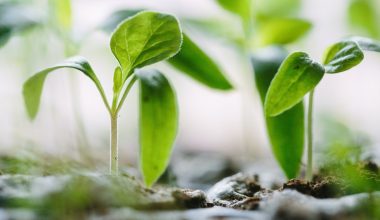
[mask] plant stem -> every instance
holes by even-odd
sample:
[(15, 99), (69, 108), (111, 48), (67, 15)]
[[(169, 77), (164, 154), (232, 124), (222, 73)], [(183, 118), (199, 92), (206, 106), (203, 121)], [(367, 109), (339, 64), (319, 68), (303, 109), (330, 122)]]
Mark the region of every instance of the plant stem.
[(306, 179), (309, 181), (311, 181), (313, 177), (313, 104), (314, 94), (314, 90), (312, 90), (309, 95), (308, 111), (307, 128), (307, 164)]
[(111, 130), (110, 149), (110, 174), (117, 175), (118, 173), (118, 115), (116, 114), (112, 114), (110, 118), (111, 120)]

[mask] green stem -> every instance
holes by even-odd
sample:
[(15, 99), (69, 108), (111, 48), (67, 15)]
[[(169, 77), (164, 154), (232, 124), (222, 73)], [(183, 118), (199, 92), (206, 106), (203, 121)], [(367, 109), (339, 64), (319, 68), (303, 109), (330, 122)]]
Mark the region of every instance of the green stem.
[(312, 90), (309, 95), (308, 111), (307, 128), (307, 164), (306, 179), (309, 181), (311, 181), (313, 177), (313, 104), (314, 94), (314, 90)]
[(110, 174), (117, 175), (118, 173), (118, 115), (116, 114), (112, 114), (110, 118), (111, 120), (111, 131), (110, 150)]

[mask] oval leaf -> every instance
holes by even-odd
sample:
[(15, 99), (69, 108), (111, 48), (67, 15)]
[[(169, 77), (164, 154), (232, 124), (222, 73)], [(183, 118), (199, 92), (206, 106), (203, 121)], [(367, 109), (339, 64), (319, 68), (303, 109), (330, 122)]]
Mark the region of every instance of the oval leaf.
[(355, 37), (350, 37), (349, 40), (356, 42), (362, 50), (377, 52), (380, 52), (380, 42), (369, 38), (364, 37), (354, 36)]
[[(301, 102), (279, 116), (273, 117), (266, 117), (266, 126), (272, 149), (275, 157), (288, 179), (297, 177), (300, 169), (304, 146), (304, 109), (303, 102)], [(255, 73), (255, 77), (256, 87), (258, 88), (263, 106), (265, 101), (265, 97), (270, 84), (287, 54), (285, 50), (277, 47), (271, 47), (252, 55), (252, 62)]]
[(232, 86), (212, 59), (203, 52), (188, 36), (184, 34), (183, 37), (183, 42), (181, 50), (178, 54), (168, 61), (171, 65), (193, 78), (206, 85), (212, 88), (224, 90), (232, 89)]
[(251, 12), (252, 5), (252, 1), (250, 0), (233, 0), (235, 1), (227, 0), (217, 0), (218, 4), (223, 8), (228, 11), (237, 15), (247, 24), (250, 23), (252, 11)]
[(324, 67), (318, 63), (311, 60), (307, 53), (299, 52), (295, 52), (286, 58), (280, 67), (278, 72), (271, 83), (265, 101), (265, 112), (267, 116), (276, 116), (291, 108), (295, 105), (302, 101), (303, 97), (317, 85), (323, 77), (324, 73)]
[(167, 59), (177, 54), (180, 49), (182, 41), (182, 35), (178, 20), (173, 16), (166, 14), (162, 14), (154, 12), (145, 12), (147, 11), (138, 13), (134, 16), (127, 19), (118, 26), (111, 38), (110, 46), (113, 53), (119, 62), (123, 70), (124, 78), (135, 69)]
[(171, 86), (166, 78), (162, 74), (157, 71), (151, 70), (153, 71), (139, 71), (136, 73), (140, 81), (140, 160), (140, 164), (145, 184), (150, 187), (160, 176), (165, 170), (168, 164), (177, 132), (178, 122), (178, 114), (176, 96)]
[(326, 50), (324, 58), (324, 62), (326, 73), (337, 73), (345, 71), (359, 64), (363, 60), (364, 56), (363, 51), (359, 48), (358, 44), (353, 41), (344, 41), (335, 44), (331, 46)]
[(275, 44), (286, 44), (291, 43), (297, 40), (306, 34), (312, 27), (311, 23), (305, 20), (293, 18), (278, 18), (274, 19), (271, 19), (262, 23), (256, 39), (256, 44), (259, 46), (265, 46)]
[(23, 88), (23, 95), (25, 104), (28, 114), (31, 119), (34, 119), (36, 116), (39, 108), (41, 95), (43, 88), (44, 83), (46, 78), (48, 74), (55, 70), (62, 68), (71, 68), (76, 69), (80, 71), (90, 78), (97, 86), (99, 88), (100, 84), (98, 79), (87, 60), (82, 57), (73, 57), (60, 64), (55, 65), (49, 68), (43, 70), (37, 73), (31, 77), (24, 83)]

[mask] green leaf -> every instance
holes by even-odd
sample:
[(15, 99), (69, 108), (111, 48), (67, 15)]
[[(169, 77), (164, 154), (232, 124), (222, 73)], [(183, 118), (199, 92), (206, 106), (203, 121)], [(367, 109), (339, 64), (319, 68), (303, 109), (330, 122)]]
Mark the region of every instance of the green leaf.
[(98, 79), (87, 60), (82, 57), (73, 57), (60, 64), (51, 67), (43, 70), (37, 73), (31, 77), (24, 83), (23, 88), (23, 95), (25, 104), (28, 114), (31, 119), (35, 118), (39, 109), (40, 101), (44, 83), (46, 78), (48, 74), (55, 70), (62, 68), (71, 68), (76, 69), (80, 71), (90, 78), (97, 86), (99, 88), (100, 84)]
[(363, 37), (355, 36), (347, 39), (356, 42), (362, 50), (377, 52), (380, 52), (380, 42), (372, 39)]
[(101, 29), (106, 32), (109, 33), (113, 32), (118, 25), (123, 21), (128, 18), (133, 16), (142, 11), (144, 10), (142, 9), (122, 9), (124, 10), (119, 10), (112, 13), (109, 17), (105, 19), (104, 23), (100, 26)]
[(348, 14), (349, 24), (354, 28), (360, 31), (364, 34), (368, 35), (374, 38), (380, 38), (380, 29), (378, 23), (379, 17), (377, 16), (378, 12), (376, 10), (376, 3), (372, 0), (351, 0), (349, 5)]
[(150, 70), (152, 71), (138, 71), (137, 75), (140, 80), (140, 163), (141, 169), (144, 177), (144, 181), (147, 186), (151, 186), (165, 170), (168, 164), (177, 132), (178, 122), (178, 114), (176, 97), (173, 89), (166, 78), (158, 71)]
[(249, 23), (250, 23), (252, 11), (251, 12), (252, 4), (252, 0), (233, 0), (235, 1), (227, 0), (217, 0), (218, 4), (226, 10), (237, 15), (241, 17), (241, 18), (246, 24)]
[(359, 48), (358, 44), (353, 41), (343, 41), (330, 46), (326, 51), (324, 57), (323, 62), (325, 66), (326, 73), (337, 73), (345, 71), (359, 64), (363, 60), (364, 56), (363, 51)]
[(225, 77), (220, 69), (215, 62), (198, 47), (187, 35), (183, 35), (183, 42), (181, 50), (178, 54), (168, 61), (171, 65), (193, 78), (206, 85), (212, 88), (224, 90), (232, 89), (232, 86), (229, 82)]
[(325, 71), (323, 66), (318, 63), (313, 61), (306, 53), (300, 52), (294, 52), (285, 59), (276, 75), (270, 85), (265, 102), (265, 112), (267, 116), (276, 116), (291, 108), (302, 101), (303, 97), (317, 85), (323, 77)]
[[(304, 111), (303, 102), (301, 102), (279, 116), (273, 117), (266, 117), (266, 126), (272, 149), (275, 157), (288, 179), (296, 178), (299, 172), (301, 163), (304, 146)], [(256, 87), (259, 91), (263, 107), (265, 102), (265, 97), (271, 82), (275, 76), (282, 62), (286, 57), (287, 53), (284, 49), (277, 47), (269, 47), (253, 54), (252, 59), (252, 63), (254, 68)]]
[(180, 49), (182, 41), (182, 34), (178, 20), (173, 16), (166, 14), (162, 14), (154, 12), (141, 12), (129, 18), (119, 25), (112, 36), (110, 45), (113, 53), (121, 65), (123, 73), (123, 79), (125, 80), (128, 75), (132, 73), (135, 68), (139, 68), (151, 64), (167, 59), (177, 54)]
[(259, 46), (264, 46), (276, 44), (286, 44), (291, 43), (297, 40), (304, 35), (310, 30), (312, 26), (310, 22), (301, 19), (293, 18), (274, 18), (276, 19), (271, 19), (261, 24), (261, 28), (257, 34), (256, 43)]

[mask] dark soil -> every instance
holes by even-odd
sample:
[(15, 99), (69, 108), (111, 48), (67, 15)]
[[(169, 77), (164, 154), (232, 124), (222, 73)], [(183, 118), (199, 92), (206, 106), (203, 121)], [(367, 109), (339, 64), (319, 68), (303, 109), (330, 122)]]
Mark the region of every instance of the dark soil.
[(333, 177), (325, 177), (321, 179), (317, 179), (311, 182), (303, 180), (295, 179), (293, 179), (283, 184), (284, 185), (280, 188), (280, 192), (286, 189), (290, 189), (297, 190), (298, 192), (318, 198), (336, 198), (344, 195), (344, 188), (345, 188), (339, 180)]

